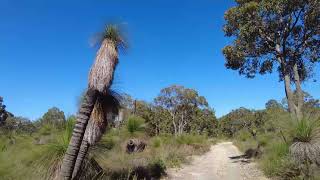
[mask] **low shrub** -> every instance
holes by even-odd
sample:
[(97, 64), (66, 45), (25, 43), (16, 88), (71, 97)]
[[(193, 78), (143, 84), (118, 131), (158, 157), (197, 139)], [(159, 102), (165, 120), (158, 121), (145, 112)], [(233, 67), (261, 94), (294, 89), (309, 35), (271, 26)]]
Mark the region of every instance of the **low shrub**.
[(159, 148), (161, 146), (162, 142), (160, 137), (156, 137), (151, 139), (151, 143), (154, 148)]
[(245, 129), (240, 131), (236, 134), (236, 138), (239, 140), (244, 142), (245, 141), (251, 138), (253, 136), (247, 131), (249, 130)]
[(130, 116), (127, 121), (126, 124), (127, 131), (132, 134), (135, 132), (139, 131), (143, 131), (144, 129), (144, 124), (145, 120), (143, 118), (136, 116)]
[(152, 160), (148, 166), (148, 169), (149, 167), (151, 177), (157, 178), (158, 180), (161, 176), (165, 175), (166, 167), (166, 165), (164, 161), (160, 158), (155, 158), (157, 159)]

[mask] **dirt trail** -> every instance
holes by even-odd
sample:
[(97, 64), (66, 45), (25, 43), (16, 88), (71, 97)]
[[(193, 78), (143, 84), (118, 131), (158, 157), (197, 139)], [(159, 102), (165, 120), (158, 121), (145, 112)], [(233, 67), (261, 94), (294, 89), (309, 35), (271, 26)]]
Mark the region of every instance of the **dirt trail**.
[(201, 156), (195, 156), (192, 161), (190, 165), (185, 165), (179, 169), (168, 169), (168, 177), (165, 179), (182, 180), (268, 180), (263, 174), (260, 170), (258, 170), (255, 163), (245, 163), (229, 159), (230, 156), (236, 156), (242, 153), (230, 142), (224, 142), (215, 145), (211, 147), (210, 151), (205, 154)]

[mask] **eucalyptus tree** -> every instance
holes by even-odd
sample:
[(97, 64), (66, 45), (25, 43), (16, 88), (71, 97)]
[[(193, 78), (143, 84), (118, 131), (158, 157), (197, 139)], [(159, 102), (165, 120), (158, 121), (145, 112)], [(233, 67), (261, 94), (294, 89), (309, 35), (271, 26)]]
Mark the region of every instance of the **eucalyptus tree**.
[(109, 89), (112, 84), (115, 70), (119, 60), (118, 58), (119, 50), (125, 48), (126, 48), (126, 43), (119, 29), (116, 25), (107, 25), (103, 33), (101, 34), (101, 38), (99, 42), (100, 46), (95, 59), (90, 71), (89, 76), (88, 88), (85, 94), (78, 113), (76, 122), (71, 139), (62, 163), (60, 177), (62, 179), (71, 179), (74, 169), (76, 161), (88, 123), (90, 117), (98, 98), (107, 94)]
[(267, 109), (275, 109), (273, 108), (280, 109), (284, 107), (276, 100), (272, 99), (271, 99), (270, 100), (266, 102), (265, 107)]
[[(285, 91), (288, 102), (288, 108), (293, 117), (300, 119), (302, 118), (303, 95), (301, 83), (305, 81), (312, 76), (315, 64), (319, 62), (320, 52), (320, 0), (236, 0), (236, 5), (225, 12), (225, 16), (226, 23), (224, 27), (225, 36), (233, 37), (233, 43), (224, 47), (223, 52), (226, 59), (225, 66), (229, 69), (238, 70), (240, 74), (252, 79), (258, 73), (263, 74), (270, 73), (277, 69), (279, 74), (280, 80), (284, 82)], [(298, 94), (299, 103), (294, 105), (292, 85), (294, 85)]]
[(171, 117), (170, 118), (173, 128), (173, 134), (179, 135), (185, 132), (187, 127), (190, 126), (191, 121), (195, 119), (192, 116), (194, 112), (198, 109), (208, 108), (208, 104), (205, 98), (199, 95), (197, 91), (177, 85), (172, 85), (172, 86), (165, 88), (161, 90), (159, 96), (155, 98), (154, 102), (155, 106), (161, 107), (169, 113)]
[(61, 127), (65, 125), (66, 121), (65, 113), (56, 107), (51, 107), (53, 108), (48, 109), (48, 111), (44, 114), (40, 120), (40, 124), (45, 125), (43, 124), (48, 124), (53, 126), (61, 128)]

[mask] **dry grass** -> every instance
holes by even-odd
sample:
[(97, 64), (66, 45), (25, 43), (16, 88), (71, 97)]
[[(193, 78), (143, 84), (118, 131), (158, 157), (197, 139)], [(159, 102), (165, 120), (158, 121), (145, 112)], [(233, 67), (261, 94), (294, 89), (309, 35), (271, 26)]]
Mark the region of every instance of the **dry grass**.
[[(205, 136), (191, 135), (183, 135), (180, 137), (175, 137), (171, 135), (167, 135), (149, 138), (143, 133), (138, 133), (132, 134), (127, 132), (126, 128), (121, 130), (114, 130), (102, 138), (101, 142), (108, 142), (108, 144), (112, 144), (112, 148), (107, 151), (99, 151), (98, 149), (93, 153), (95, 158), (104, 171), (104, 178), (108, 177), (110, 178), (119, 179), (126, 178), (133, 175), (139, 176), (144, 178), (149, 177), (159, 176), (164, 174), (167, 167), (178, 167), (183, 163), (188, 163), (188, 157), (197, 154), (201, 154), (209, 150), (210, 144)], [(127, 154), (125, 147), (127, 140), (133, 138), (143, 139), (148, 144), (144, 151), (139, 153)]]

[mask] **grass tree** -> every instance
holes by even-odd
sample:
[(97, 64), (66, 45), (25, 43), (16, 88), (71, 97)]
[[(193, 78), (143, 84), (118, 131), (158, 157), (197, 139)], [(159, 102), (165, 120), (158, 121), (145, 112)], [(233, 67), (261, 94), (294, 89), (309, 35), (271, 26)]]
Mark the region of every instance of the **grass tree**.
[(98, 98), (102, 96), (107, 94), (109, 89), (112, 84), (115, 70), (118, 63), (118, 56), (119, 50), (125, 48), (126, 44), (120, 32), (118, 27), (114, 25), (107, 25), (104, 31), (101, 36), (99, 43), (100, 47), (96, 55), (95, 61), (91, 68), (89, 75), (88, 89), (80, 106), (72, 136), (61, 167), (61, 174), (60, 172), (61, 179), (71, 179), (74, 169), (83, 138), (89, 121), (90, 117)]
[(320, 167), (320, 134), (319, 130), (320, 126), (320, 119), (319, 119), (315, 121), (303, 119), (302, 120), (298, 122), (295, 129), (294, 134), (293, 144), (290, 147), (290, 153), (294, 160), (299, 166), (301, 170), (305, 177), (305, 178), (309, 179), (312, 177), (312, 173), (310, 167), (310, 165), (315, 164)]
[(72, 177), (78, 179), (79, 175), (82, 174), (78, 171), (81, 170), (82, 164), (86, 156), (89, 149), (89, 147), (94, 145), (100, 140), (106, 129), (108, 123), (109, 123), (114, 120), (114, 119), (113, 115), (118, 114), (120, 105), (120, 96), (116, 93), (113, 91), (107, 91), (109, 92), (105, 95), (101, 96), (98, 97), (86, 129), (85, 133), (77, 158)]

